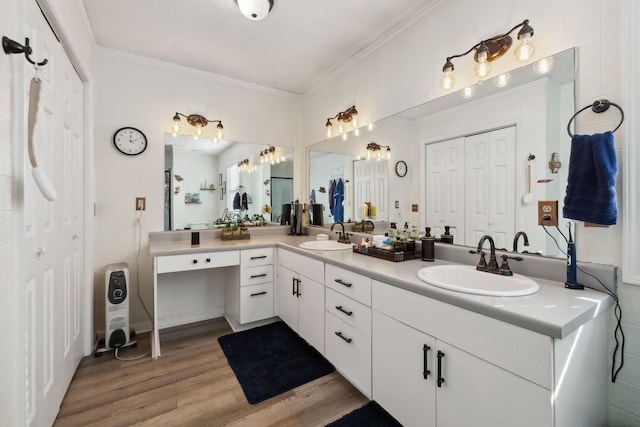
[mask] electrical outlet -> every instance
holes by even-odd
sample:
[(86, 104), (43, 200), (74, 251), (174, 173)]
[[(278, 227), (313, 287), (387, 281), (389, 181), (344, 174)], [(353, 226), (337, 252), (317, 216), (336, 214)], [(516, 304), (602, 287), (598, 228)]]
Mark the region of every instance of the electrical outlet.
[(399, 209), (400, 205), (399, 206), (399, 202), (397, 199), (395, 202), (395, 208), (398, 209)]
[(538, 225), (551, 226), (558, 226), (558, 200), (539, 200), (538, 203)]
[(418, 212), (418, 204), (412, 204), (411, 207), (411, 211), (414, 212)]
[(144, 197), (136, 197), (136, 203), (135, 207), (136, 211), (142, 210), (142, 211), (146, 210), (146, 198)]

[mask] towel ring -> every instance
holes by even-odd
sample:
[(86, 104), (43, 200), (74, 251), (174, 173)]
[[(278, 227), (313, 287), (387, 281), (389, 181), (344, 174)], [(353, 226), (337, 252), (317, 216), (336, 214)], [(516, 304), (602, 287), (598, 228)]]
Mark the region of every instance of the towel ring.
[(611, 102), (606, 99), (595, 100), (591, 105), (588, 105), (577, 111), (571, 118), (567, 126), (567, 129), (569, 136), (573, 137), (570, 128), (572, 122), (577, 115), (586, 109), (591, 108), (593, 112), (597, 113), (601, 113), (607, 111), (611, 105), (615, 107), (620, 111), (621, 115), (620, 123), (611, 131), (614, 132), (619, 129), (624, 119), (624, 113), (621, 107), (615, 103)]

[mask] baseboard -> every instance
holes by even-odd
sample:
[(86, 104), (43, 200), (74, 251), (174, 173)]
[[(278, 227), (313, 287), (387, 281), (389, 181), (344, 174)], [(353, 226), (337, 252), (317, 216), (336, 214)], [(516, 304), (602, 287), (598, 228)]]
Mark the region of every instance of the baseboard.
[(161, 317), (158, 318), (158, 328), (162, 329), (200, 321), (222, 317), (224, 315), (225, 311), (224, 307), (217, 308), (195, 312), (176, 315)]

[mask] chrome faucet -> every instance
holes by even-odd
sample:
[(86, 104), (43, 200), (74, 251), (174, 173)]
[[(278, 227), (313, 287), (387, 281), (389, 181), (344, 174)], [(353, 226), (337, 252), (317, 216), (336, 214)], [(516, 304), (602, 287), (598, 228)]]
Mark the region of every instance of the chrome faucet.
[(515, 234), (513, 242), (513, 252), (518, 252), (518, 249), (517, 249), (519, 238), (522, 236), (524, 240), (524, 246), (529, 246), (529, 243), (527, 234), (523, 231), (520, 231)]
[(345, 227), (342, 221), (337, 221), (332, 224), (332, 225), (330, 229), (332, 232), (336, 225), (340, 225), (342, 229), (342, 231), (341, 232), (337, 232), (338, 234), (338, 242), (343, 243), (351, 243), (350, 239), (345, 231)]

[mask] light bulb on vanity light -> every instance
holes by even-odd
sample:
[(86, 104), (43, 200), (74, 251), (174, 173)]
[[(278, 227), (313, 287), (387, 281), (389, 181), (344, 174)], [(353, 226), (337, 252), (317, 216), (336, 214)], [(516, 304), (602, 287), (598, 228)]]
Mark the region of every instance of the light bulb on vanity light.
[(518, 33), (517, 37), (520, 42), (519, 46), (514, 50), (514, 56), (517, 61), (522, 62), (526, 62), (533, 56), (534, 52), (534, 47), (530, 42), (530, 38), (533, 36), (534, 32), (533, 28), (529, 25), (529, 21), (525, 20), (522, 27)]
[(367, 130), (370, 131), (372, 131), (374, 128), (374, 124), (375, 123), (371, 122), (367, 125)]
[(474, 73), (478, 79), (482, 80), (490, 74), (491, 70), (491, 65), (488, 59), (488, 49), (484, 43), (478, 48), (477, 55), (477, 62), (474, 68)]
[(354, 135), (356, 136), (360, 136), (360, 128), (356, 127), (354, 130)]

